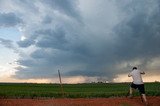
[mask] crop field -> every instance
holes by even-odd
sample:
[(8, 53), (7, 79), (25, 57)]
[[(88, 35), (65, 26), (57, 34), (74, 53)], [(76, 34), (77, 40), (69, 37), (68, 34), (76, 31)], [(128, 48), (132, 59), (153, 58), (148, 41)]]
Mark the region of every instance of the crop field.
[[(63, 91), (65, 92), (62, 92), (61, 87), (59, 84), (42, 84), (24, 83), (0, 83), (0, 98), (4, 98), (2, 99), (9, 98), (50, 98), (98, 98), (117, 97), (125, 97), (129, 89), (129, 83), (93, 83), (75, 84), (63, 84)], [(145, 83), (146, 95), (151, 96), (160, 96), (160, 83), (158, 82), (154, 82), (152, 83)], [(134, 96), (138, 96), (139, 95), (138, 91), (135, 91)]]

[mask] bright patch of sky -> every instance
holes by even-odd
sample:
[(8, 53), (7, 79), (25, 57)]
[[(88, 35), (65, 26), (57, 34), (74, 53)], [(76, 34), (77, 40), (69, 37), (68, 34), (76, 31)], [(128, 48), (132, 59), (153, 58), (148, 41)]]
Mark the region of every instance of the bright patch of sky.
[[(15, 70), (14, 67), (15, 69), (15, 63), (13, 63), (17, 60), (15, 59), (18, 59), (18, 54), (14, 52), (14, 50), (4, 47), (4, 45), (0, 45), (0, 70), (1, 75), (0, 76), (1, 77), (0, 81), (1, 81), (6, 78), (14, 74)], [(5, 28), (0, 28), (0, 38), (9, 40), (13, 41), (13, 44), (16, 44), (17, 41), (19, 41), (21, 36), (20, 37), (20, 33), (17, 28), (11, 27), (5, 27), (7, 28), (3, 27)]]
[(1, 28), (0, 26), (0, 38), (2, 38), (14, 41), (19, 41), (21, 37), (21, 33), (20, 32), (17, 28), (13, 27), (5, 27)]

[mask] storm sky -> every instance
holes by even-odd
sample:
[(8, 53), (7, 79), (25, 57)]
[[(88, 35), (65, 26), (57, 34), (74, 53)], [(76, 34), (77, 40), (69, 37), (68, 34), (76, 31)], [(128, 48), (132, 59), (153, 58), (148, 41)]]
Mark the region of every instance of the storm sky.
[[(84, 82), (91, 81), (94, 77), (97, 81), (100, 80), (113, 81), (120, 75), (126, 74), (130, 72), (133, 66), (136, 66), (147, 73), (151, 76), (160, 76), (160, 27), (160, 0), (0, 0), (0, 32), (1, 58), (0, 69), (3, 69), (2, 74), (7, 71), (7, 68), (4, 69), (4, 63), (9, 63), (11, 66), (9, 76), (12, 78), (21, 80), (38, 79), (48, 79), (57, 77), (57, 70), (61, 70), (62, 75), (67, 78), (79, 76), (84, 78)], [(156, 80), (160, 80), (160, 79), (153, 79)]]

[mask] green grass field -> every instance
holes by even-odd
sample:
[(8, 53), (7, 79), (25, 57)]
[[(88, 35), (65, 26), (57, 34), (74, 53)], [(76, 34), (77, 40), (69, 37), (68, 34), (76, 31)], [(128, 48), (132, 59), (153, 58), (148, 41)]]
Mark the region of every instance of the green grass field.
[[(40, 84), (22, 83), (19, 84), (15, 83), (0, 83), (0, 98), (63, 98), (61, 97), (70, 98), (88, 98), (107, 97), (121, 97), (126, 95), (128, 91), (129, 87), (129, 83), (99, 83), (81, 84), (63, 84), (64, 94), (61, 92), (61, 88), (59, 84)], [(160, 83), (158, 82), (154, 82), (152, 83), (145, 83), (146, 94), (150, 96), (160, 96)], [(137, 90), (134, 94), (134, 96), (138, 96), (139, 94)]]

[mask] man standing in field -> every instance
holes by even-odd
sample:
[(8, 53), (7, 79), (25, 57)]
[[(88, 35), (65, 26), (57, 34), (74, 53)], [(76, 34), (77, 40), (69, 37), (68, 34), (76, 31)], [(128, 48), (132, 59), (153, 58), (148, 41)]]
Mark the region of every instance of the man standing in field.
[(131, 98), (133, 91), (133, 90), (138, 88), (139, 91), (142, 96), (143, 99), (146, 105), (147, 106), (148, 104), (146, 97), (145, 92), (144, 84), (142, 79), (141, 74), (145, 74), (145, 73), (137, 69), (137, 67), (133, 67), (132, 72), (131, 71), (128, 75), (128, 77), (132, 77), (133, 79), (133, 81), (130, 87), (130, 92), (129, 93)]

